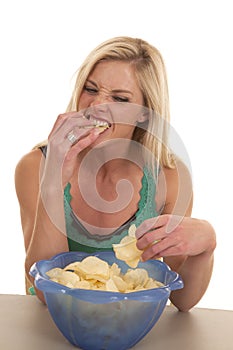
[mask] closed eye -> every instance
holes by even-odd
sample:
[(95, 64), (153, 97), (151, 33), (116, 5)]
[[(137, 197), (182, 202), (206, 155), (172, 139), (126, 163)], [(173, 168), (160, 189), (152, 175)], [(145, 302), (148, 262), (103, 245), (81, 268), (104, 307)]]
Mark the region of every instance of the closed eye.
[(98, 93), (98, 89), (97, 89), (93, 87), (84, 86), (84, 90), (90, 94), (94, 94)]
[(129, 98), (125, 97), (115, 96), (111, 97), (116, 101), (119, 102), (129, 102)]

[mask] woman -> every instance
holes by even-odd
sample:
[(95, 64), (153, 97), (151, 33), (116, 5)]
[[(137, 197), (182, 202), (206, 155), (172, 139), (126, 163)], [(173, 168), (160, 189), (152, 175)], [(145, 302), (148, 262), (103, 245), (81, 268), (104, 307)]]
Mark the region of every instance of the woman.
[[(208, 222), (190, 217), (192, 209), (192, 186), (189, 172), (182, 162), (170, 152), (167, 139), (169, 119), (169, 104), (166, 74), (163, 60), (158, 50), (143, 40), (126, 37), (117, 37), (103, 43), (91, 52), (79, 69), (73, 94), (65, 114), (59, 115), (49, 136), (47, 145), (36, 147), (21, 159), (17, 166), (15, 176), (16, 190), (20, 206), (26, 253), (25, 269), (27, 278), (33, 281), (29, 274), (30, 267), (36, 261), (49, 258), (60, 252), (72, 250), (81, 250), (89, 252), (112, 249), (112, 244), (117, 243), (125, 236), (130, 225), (136, 224), (137, 247), (143, 251), (142, 260), (162, 257), (168, 265), (182, 276), (185, 288), (171, 293), (171, 301), (180, 311), (187, 311), (197, 303), (206, 291), (212, 273), (214, 249), (216, 245), (215, 232)], [(37, 290), (37, 296), (44, 301), (41, 291)]]

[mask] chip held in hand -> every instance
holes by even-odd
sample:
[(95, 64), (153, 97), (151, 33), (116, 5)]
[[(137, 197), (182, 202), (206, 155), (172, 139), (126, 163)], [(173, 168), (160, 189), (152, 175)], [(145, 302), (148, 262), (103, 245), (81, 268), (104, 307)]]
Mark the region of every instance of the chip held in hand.
[(136, 229), (136, 225), (132, 224), (134, 225), (131, 225), (128, 231), (128, 235), (123, 238), (120, 242), (119, 244), (113, 244), (113, 249), (115, 253), (115, 255), (118, 259), (123, 261), (129, 266), (133, 268), (137, 267), (141, 257), (143, 251), (138, 249), (136, 245), (137, 240), (135, 236)]

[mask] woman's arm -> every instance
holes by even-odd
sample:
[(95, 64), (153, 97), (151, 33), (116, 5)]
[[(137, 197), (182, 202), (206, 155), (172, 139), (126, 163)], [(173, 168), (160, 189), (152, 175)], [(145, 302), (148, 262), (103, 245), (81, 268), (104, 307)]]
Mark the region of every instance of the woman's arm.
[[(174, 305), (176, 305), (179, 310), (183, 311), (187, 311), (197, 304), (206, 292), (211, 278), (214, 260), (214, 250), (216, 246), (216, 241), (214, 229), (212, 227), (208, 222), (199, 219), (197, 223), (189, 222), (192, 226), (191, 231), (192, 232), (201, 238), (203, 235), (203, 245), (199, 242), (194, 242), (192, 248), (189, 253), (187, 248), (182, 251), (187, 251), (188, 256), (183, 265), (178, 270), (178, 272), (182, 277), (185, 287), (181, 290), (172, 292), (170, 299)], [(195, 244), (197, 249), (195, 250)]]
[[(60, 252), (68, 250), (68, 246), (66, 236), (58, 230), (51, 221), (44, 207), (39, 190), (40, 187), (39, 182), (40, 163), (43, 156), (40, 150), (38, 149), (32, 151), (21, 159), (17, 165), (15, 173), (15, 181), (16, 191), (20, 207), (21, 220), (24, 238), (24, 242), (26, 254), (25, 267), (26, 278), (33, 282), (33, 278), (29, 274), (30, 267), (35, 262), (42, 259), (46, 259)], [(40, 291), (36, 291), (39, 298), (44, 302), (43, 295)]]
[[(191, 179), (189, 173), (182, 163), (179, 163), (176, 169), (164, 169), (164, 177), (166, 185), (165, 205), (161, 217), (146, 220), (137, 230), (136, 235), (138, 239), (138, 248), (145, 250), (141, 258), (145, 260), (154, 258), (163, 257), (165, 262), (174, 270), (180, 274), (184, 282), (184, 287), (183, 289), (172, 292), (170, 298), (173, 304), (181, 311), (187, 311), (198, 303), (204, 294), (208, 286), (211, 277), (213, 266), (213, 256), (216, 245), (216, 239), (214, 229), (207, 221), (196, 219), (190, 217), (192, 209), (192, 192)], [(154, 241), (159, 243), (153, 244)]]
[[(81, 126), (89, 125), (89, 121), (83, 117), (81, 113), (73, 112), (59, 115), (48, 138), (48, 145), (46, 159), (39, 149), (34, 150), (22, 158), (16, 167), (15, 176), (15, 181), (16, 191), (20, 206), (21, 217), (26, 253), (25, 267), (26, 277), (33, 282), (33, 280), (29, 273), (30, 268), (34, 262), (43, 259), (47, 259), (58, 253), (68, 250), (64, 209), (64, 189), (67, 184), (75, 173), (77, 165), (77, 155), (95, 141), (99, 136), (101, 129), (92, 128), (91, 130), (83, 128)], [(67, 136), (72, 133), (77, 142), (72, 143)], [(43, 294), (37, 290), (38, 297), (43, 301)]]

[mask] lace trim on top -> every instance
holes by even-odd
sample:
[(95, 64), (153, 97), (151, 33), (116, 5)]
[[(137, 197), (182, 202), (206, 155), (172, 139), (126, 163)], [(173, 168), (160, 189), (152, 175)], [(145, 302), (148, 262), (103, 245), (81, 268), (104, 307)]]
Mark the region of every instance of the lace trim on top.
[[(70, 203), (72, 198), (70, 192), (71, 184), (67, 185), (64, 191), (64, 207), (66, 222), (67, 237), (70, 251), (81, 251), (92, 252), (104, 250), (112, 250), (112, 243), (118, 243), (128, 233), (128, 229), (131, 224), (135, 224), (137, 227), (145, 220), (149, 218), (159, 216), (158, 212), (156, 211), (155, 200), (156, 184), (152, 175), (147, 168), (143, 168), (144, 172), (142, 180), (142, 186), (140, 192), (140, 198), (138, 206), (138, 210), (134, 216), (132, 217), (118, 229), (109, 235), (108, 236), (92, 235), (88, 232), (78, 220), (72, 210)], [(47, 146), (42, 146), (40, 149), (46, 158)], [(81, 230), (82, 227), (85, 230)]]
[(153, 177), (147, 168), (144, 168), (144, 171), (142, 179), (142, 186), (140, 192), (140, 198), (138, 206), (138, 211), (125, 223), (115, 231), (108, 235), (90, 234), (77, 218), (72, 209), (70, 203), (72, 197), (70, 193), (71, 184), (67, 185), (64, 191), (64, 205), (66, 221), (66, 227), (69, 246), (69, 250), (82, 250), (90, 252), (98, 250), (108, 250), (112, 249), (112, 243), (119, 243), (122, 238), (126, 235), (131, 224), (138, 226), (145, 220), (152, 217), (158, 216), (155, 206), (155, 194), (156, 186)]

